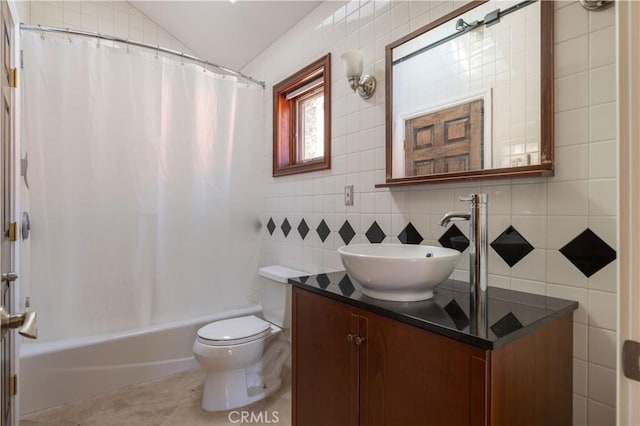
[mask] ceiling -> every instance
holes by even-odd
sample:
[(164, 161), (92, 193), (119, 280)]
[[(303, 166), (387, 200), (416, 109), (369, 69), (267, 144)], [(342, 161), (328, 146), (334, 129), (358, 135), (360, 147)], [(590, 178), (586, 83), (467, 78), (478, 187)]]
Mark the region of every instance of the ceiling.
[(291, 28), (321, 2), (308, 0), (290, 1), (274, 1), (236, 0), (233, 4), (228, 0), (190, 1), (157, 1), (133, 0), (131, 4), (193, 51), (196, 55), (216, 64), (239, 70), (245, 66), (261, 52)]

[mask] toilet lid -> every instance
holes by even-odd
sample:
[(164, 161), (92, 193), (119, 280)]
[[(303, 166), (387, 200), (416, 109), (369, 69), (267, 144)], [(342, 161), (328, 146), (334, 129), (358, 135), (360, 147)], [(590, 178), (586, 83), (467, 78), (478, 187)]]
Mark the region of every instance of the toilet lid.
[(254, 315), (217, 321), (204, 326), (197, 331), (198, 339), (203, 343), (211, 345), (228, 345), (244, 343), (260, 338), (269, 334), (271, 324), (255, 316)]

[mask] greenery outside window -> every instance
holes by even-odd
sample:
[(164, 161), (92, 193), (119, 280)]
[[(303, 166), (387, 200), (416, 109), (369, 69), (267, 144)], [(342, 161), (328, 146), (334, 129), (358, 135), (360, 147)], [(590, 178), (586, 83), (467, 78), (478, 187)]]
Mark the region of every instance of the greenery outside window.
[(330, 109), (331, 97), (330, 54), (329, 54), (311, 64), (274, 86), (273, 103), (273, 176), (281, 176), (330, 168), (330, 145), (331, 136), (330, 121), (331, 113)]

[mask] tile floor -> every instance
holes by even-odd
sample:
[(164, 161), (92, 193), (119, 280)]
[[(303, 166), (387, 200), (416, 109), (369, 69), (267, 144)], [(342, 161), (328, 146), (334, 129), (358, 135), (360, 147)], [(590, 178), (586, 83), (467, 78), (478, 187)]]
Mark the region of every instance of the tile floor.
[[(283, 383), (280, 389), (272, 396), (245, 407), (225, 412), (208, 413), (200, 408), (204, 375), (203, 370), (195, 369), (178, 375), (126, 388), (80, 401), (32, 413), (21, 419), (20, 426), (180, 426), (184, 426), (249, 424), (253, 412), (253, 420), (251, 424), (264, 424), (291, 425), (291, 398), (290, 371), (283, 372)], [(246, 412), (246, 421), (242, 422), (242, 412)]]

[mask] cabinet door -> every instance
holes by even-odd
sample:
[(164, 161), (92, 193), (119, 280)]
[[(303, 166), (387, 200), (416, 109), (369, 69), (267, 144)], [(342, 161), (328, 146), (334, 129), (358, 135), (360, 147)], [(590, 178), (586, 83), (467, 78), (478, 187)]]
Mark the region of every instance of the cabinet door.
[(348, 339), (348, 335), (357, 336), (359, 319), (348, 306), (324, 297), (294, 287), (293, 292), (293, 320), (292, 347), (293, 353), (292, 394), (293, 424), (302, 426), (325, 425), (329, 426), (358, 424), (358, 354), (356, 345)]
[(367, 312), (359, 312), (368, 319), (368, 335), (366, 341), (359, 347), (361, 360), (360, 371), (361, 384), (360, 391), (361, 425), (458, 425), (485, 424), (487, 420), (486, 406), (487, 396), (487, 352), (413, 326)]

